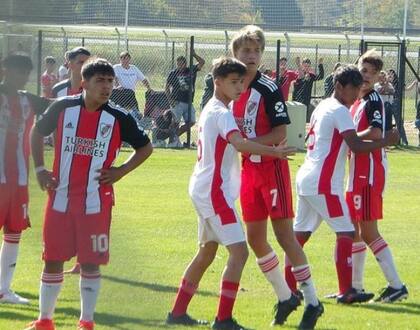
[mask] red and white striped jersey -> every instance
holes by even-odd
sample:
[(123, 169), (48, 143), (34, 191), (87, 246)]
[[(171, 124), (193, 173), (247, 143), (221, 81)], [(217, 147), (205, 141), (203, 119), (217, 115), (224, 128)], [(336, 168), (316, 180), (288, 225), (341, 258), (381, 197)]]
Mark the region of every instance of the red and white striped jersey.
[(70, 78), (65, 80), (61, 81), (55, 85), (54, 86), (52, 90), (52, 98), (57, 98), (79, 94), (82, 92), (82, 88), (78, 89), (72, 89), (71, 86), (71, 82)]
[(199, 137), (198, 142), (198, 159), (189, 183), (189, 193), (201, 217), (206, 218), (216, 215), (220, 215), (222, 222), (237, 219), (232, 215), (235, 200), (239, 197), (240, 178), (239, 161), (237, 152), (232, 145), (229, 144), (228, 137), (231, 133), (239, 130), (232, 113), (221, 101), (214, 97), (209, 100), (204, 108), (200, 116), (198, 124)]
[[(385, 149), (381, 148), (372, 152), (360, 154), (351, 153), (350, 157), (349, 176), (347, 191), (353, 192), (358, 192), (367, 186), (370, 185), (374, 191), (380, 194), (384, 191), (387, 167), (387, 162)], [(384, 135), (384, 131), (390, 126), (386, 122), (386, 117), (383, 102), (378, 92), (373, 90), (362, 98), (357, 100), (352, 106), (350, 111), (358, 133), (372, 127), (380, 128)]]
[(53, 174), (59, 183), (52, 195), (52, 206), (54, 210), (61, 212), (72, 210), (87, 214), (93, 214), (101, 212), (101, 205), (112, 203), (113, 196), (112, 185), (100, 185), (95, 178), (99, 175), (97, 170), (110, 168), (118, 154), (122, 141), (128, 142), (135, 150), (148, 144), (149, 140), (144, 131), (140, 130), (132, 117), (123, 109), (107, 102), (94, 112), (88, 112), (85, 108), (82, 94), (63, 98), (55, 101), (39, 119), (36, 124), (36, 128), (40, 134), (47, 136), (55, 130), (55, 151), (53, 169)]
[(0, 85), (0, 184), (7, 184), (11, 186), (27, 186), (28, 182), (28, 172), (30, 149), (29, 136), (30, 130), (33, 124), (34, 114), (40, 114), (46, 109), (49, 103), (47, 100), (22, 91), (8, 91), (4, 85)]
[[(236, 121), (241, 131), (247, 138), (252, 138), (270, 133), (272, 128), (281, 125), (290, 124), (290, 120), (287, 112), (287, 108), (282, 95), (274, 81), (262, 74), (258, 71), (256, 77), (251, 83), (247, 90), (243, 92), (238, 100), (233, 103), (233, 113)], [(253, 155), (242, 155), (245, 157), (249, 157), (252, 162), (258, 162), (272, 160), (275, 158), (265, 156)]]
[(308, 133), (307, 152), (304, 163), (298, 171), (296, 179), (297, 191), (299, 195), (312, 195), (325, 194), (342, 195), (344, 192), (344, 185), (345, 169), (348, 152), (348, 147), (343, 138), (341, 133), (355, 129), (349, 109), (342, 104), (333, 96), (322, 101), (316, 108), (311, 116), (310, 125), (310, 129)]

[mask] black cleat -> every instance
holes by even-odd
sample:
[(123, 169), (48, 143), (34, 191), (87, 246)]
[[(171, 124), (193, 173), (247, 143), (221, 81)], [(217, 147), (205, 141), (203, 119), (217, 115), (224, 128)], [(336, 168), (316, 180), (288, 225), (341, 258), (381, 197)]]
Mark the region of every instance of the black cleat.
[(370, 301), (374, 296), (374, 294), (372, 293), (367, 293), (363, 290), (356, 290), (355, 288), (350, 288), (346, 293), (337, 296), (337, 303), (348, 304), (358, 303), (362, 303)]
[(407, 298), (408, 296), (408, 291), (405, 285), (403, 285), (400, 289), (396, 289), (389, 286), (383, 289), (382, 290), (379, 297), (374, 300), (374, 302), (390, 303), (398, 301), (400, 301)]
[(170, 313), (169, 312), (166, 320), (166, 324), (171, 325), (180, 325), (193, 326), (208, 325), (209, 323), (208, 321), (204, 320), (199, 320), (191, 318), (188, 314), (186, 314), (179, 316), (175, 317)]
[(321, 302), (319, 301), (318, 300), (318, 305), (316, 306), (311, 305), (311, 304), (306, 307), (301, 321), (299, 325), (298, 329), (302, 329), (309, 330), (314, 329), (318, 319), (323, 313), (324, 312), (324, 308)]
[(212, 329), (217, 330), (245, 330), (247, 329), (243, 326), (237, 323), (237, 322), (235, 319), (231, 318), (224, 320), (220, 321), (216, 318), (212, 325)]
[(302, 293), (302, 291), (298, 289), (299, 290), (297, 290), (294, 292), (293, 292), (297, 298), (298, 298), (300, 302), (304, 301), (303, 291)]
[(274, 319), (271, 324), (272, 326), (277, 325), (282, 325), (286, 321), (288, 316), (301, 304), (299, 299), (296, 295), (292, 293), (290, 298), (288, 300), (281, 302), (279, 301), (274, 307), (275, 314)]

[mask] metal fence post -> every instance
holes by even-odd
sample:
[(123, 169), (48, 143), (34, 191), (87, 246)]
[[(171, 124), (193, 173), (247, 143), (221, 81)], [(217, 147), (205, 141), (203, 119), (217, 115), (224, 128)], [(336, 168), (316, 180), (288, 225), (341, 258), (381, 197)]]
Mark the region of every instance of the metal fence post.
[(115, 27), (115, 30), (117, 34), (117, 55), (121, 54), (120, 53), (120, 49), (121, 35), (117, 27)]
[(82, 37), (81, 44), (82, 47), (86, 46), (85, 45), (85, 37)]
[(62, 27), (61, 26), (61, 30), (63, 33), (63, 53), (67, 52), (68, 48), (68, 39), (67, 34), (64, 28)]
[(168, 38), (169, 39), (168, 35), (165, 30), (162, 30), (163, 33), (165, 37), (165, 63), (167, 67), (168, 65), (168, 56), (169, 48), (168, 44), (169, 42)]
[(173, 40), (172, 45), (172, 52), (171, 65), (171, 69), (174, 69), (175, 65), (175, 43)]
[(224, 31), (225, 37), (225, 54), (227, 57), (229, 50), (229, 38), (227, 30)]
[(43, 34), (42, 30), (39, 30), (38, 33), (38, 45), (37, 72), (37, 80), (36, 78), (37, 84), (37, 95), (40, 95), (41, 93), (41, 88), (40, 79), (42, 72), (42, 50), (43, 38)]
[(286, 57), (289, 63), (290, 57), (290, 38), (287, 32), (284, 33), (284, 34), (286, 41)]
[(341, 62), (341, 49), (342, 47), (340, 43), (338, 46), (338, 62)]
[[(417, 66), (417, 75), (420, 75), (420, 45), (418, 48)], [(417, 106), (417, 105), (419, 101), (419, 89), (417, 85), (415, 96), (415, 108), (417, 112)], [(416, 114), (416, 120), (417, 118), (417, 113)], [(418, 115), (420, 115), (419, 113)]]
[[(279, 85), (280, 79), (280, 53), (281, 41), (278, 39), (276, 43), (276, 71), (275, 80), (277, 85)], [(286, 96), (283, 95), (284, 99)]]
[(187, 148), (190, 148), (191, 140), (191, 126), (189, 125), (191, 122), (192, 103), (193, 99), (194, 77), (195, 74), (194, 69), (193, 57), (194, 51), (194, 36), (190, 36), (190, 43), (189, 64), (190, 74), (189, 95), (188, 109), (187, 118), (187, 122), (189, 126), (187, 132)]
[[(318, 58), (319, 50), (319, 46), (320, 45), (316, 44), (315, 49), (315, 73), (317, 76), (318, 72)], [(316, 97), (317, 93), (317, 82), (315, 79), (314, 86), (314, 94)]]
[[(399, 58), (399, 82), (397, 95), (399, 96), (398, 102), (399, 112), (400, 110), (399, 118), (399, 122), (396, 123), (401, 135), (403, 134), (404, 130), (404, 111), (405, 113), (404, 104), (406, 102), (403, 102), (405, 94), (405, 71), (406, 45), (406, 41), (402, 40), (400, 45)], [(403, 142), (407, 142), (405, 136), (401, 136), (400, 143), (403, 139)]]
[(345, 37), (347, 42), (347, 55), (346, 53), (347, 57), (346, 60), (349, 64), (350, 60), (350, 47), (351, 49), (350, 39), (348, 35), (349, 34), (344, 34)]

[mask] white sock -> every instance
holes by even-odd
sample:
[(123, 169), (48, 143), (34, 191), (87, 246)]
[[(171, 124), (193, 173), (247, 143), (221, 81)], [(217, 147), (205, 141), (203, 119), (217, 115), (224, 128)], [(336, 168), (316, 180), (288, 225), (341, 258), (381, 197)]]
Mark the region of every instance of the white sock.
[(387, 244), (382, 237), (376, 238), (376, 240), (369, 244), (369, 246), (374, 254), (376, 259), (378, 262), (382, 270), (384, 275), (388, 282), (391, 287), (395, 289), (400, 289), (403, 285), (400, 279), (395, 266), (391, 252)]
[(42, 275), (40, 288), (39, 303), (40, 312), (39, 319), (52, 319), (56, 305), (57, 299), (62, 286), (63, 280), (63, 273), (47, 273), (43, 272)]
[(99, 270), (97, 272), (93, 272), (89, 273), (82, 271), (80, 278), (80, 286), (81, 308), (81, 313), (80, 320), (87, 321), (93, 321), (95, 309), (100, 287), (101, 276)]
[(4, 238), (1, 249), (0, 254), (0, 294), (8, 292), (10, 289), (11, 283), (16, 265), (17, 257), (18, 256), (19, 242), (21, 234), (4, 234)]
[(353, 267), (352, 272), (352, 287), (358, 290), (364, 289), (363, 281), (364, 275), (364, 271), (366, 256), (366, 246), (365, 242), (354, 242), (352, 246), (352, 263)]
[(296, 280), (299, 284), (300, 289), (303, 291), (304, 300), (305, 302), (305, 306), (311, 305), (318, 306), (319, 302), (317, 297), (316, 292), (311, 276), (310, 268), (308, 264), (307, 264), (291, 268)]
[(280, 271), (278, 258), (275, 252), (271, 251), (270, 253), (263, 257), (257, 259), (257, 262), (261, 270), (267, 279), (271, 284), (280, 302), (287, 300), (291, 297), (291, 291), (286, 282), (281, 272)]

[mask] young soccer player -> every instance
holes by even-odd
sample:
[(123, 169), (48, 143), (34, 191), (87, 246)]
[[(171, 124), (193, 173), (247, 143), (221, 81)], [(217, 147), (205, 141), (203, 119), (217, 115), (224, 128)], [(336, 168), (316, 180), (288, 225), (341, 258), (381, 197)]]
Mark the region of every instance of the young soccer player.
[[(124, 109), (112, 106), (108, 101), (112, 91), (115, 75), (111, 64), (103, 59), (91, 59), (82, 66), (82, 94), (63, 98), (53, 103), (37, 122), (32, 131), (31, 141), (36, 174), (41, 189), (48, 191), (48, 200), (46, 208), (43, 232), (43, 240), (44, 246), (43, 257), (45, 264), (41, 279), (39, 305), (40, 312), (38, 320), (31, 323), (27, 329), (40, 330), (54, 330), (53, 315), (57, 300), (63, 281), (63, 263), (76, 255), (81, 266), (80, 284), (81, 312), (78, 329), (89, 330), (94, 328), (93, 318), (100, 285), (101, 276), (99, 266), (107, 263), (109, 258), (109, 233), (113, 200), (113, 190), (112, 185), (141, 164), (149, 157), (152, 151), (151, 143), (143, 131), (138, 128), (134, 120)], [(42, 139), (54, 131), (56, 136), (53, 170), (51, 172), (44, 167), (44, 157)], [(125, 163), (118, 167), (112, 166), (123, 140), (135, 149)]]
[(337, 238), (335, 251), (336, 267), (339, 285), (339, 292), (337, 302), (344, 303), (365, 302), (374, 296), (352, 287), (352, 271), (351, 258), (354, 227), (351, 221), (344, 196), (344, 185), (345, 165), (349, 148), (356, 153), (365, 153), (384, 146), (398, 142), (398, 135), (397, 131), (391, 131), (387, 138), (371, 142), (364, 142), (357, 134), (348, 108), (356, 101), (363, 79), (356, 66), (344, 66), (337, 69), (334, 75), (334, 94), (320, 103), (312, 114), (308, 136), (307, 154), (304, 163), (299, 169), (296, 179), (298, 198), (296, 220), (294, 224), (294, 230), (298, 239), (302, 245), (306, 243), (324, 219), (335, 233)]
[[(388, 283), (387, 287), (383, 289), (376, 301), (381, 302), (392, 302), (408, 298), (408, 292), (406, 287), (402, 282), (398, 274), (390, 249), (380, 233), (378, 227), (378, 220), (382, 219), (382, 196), (384, 191), (387, 167), (386, 151), (382, 148), (367, 154), (351, 154), (349, 176), (346, 199), (349, 207), (351, 217), (356, 227), (356, 234), (353, 246), (353, 285), (356, 289), (363, 290), (363, 277), (367, 244), (375, 256)], [(363, 84), (358, 98), (351, 108), (351, 113), (359, 136), (365, 140), (378, 140), (382, 138), (385, 132), (390, 129), (391, 122), (387, 120), (382, 99), (373, 86), (377, 81), (384, 62), (375, 51), (369, 51), (362, 55), (358, 62), (358, 66), (363, 78)]]
[(3, 61), (4, 79), (0, 86), (0, 223), (0, 229), (3, 228), (3, 241), (0, 253), (0, 303), (27, 304), (29, 301), (10, 290), (12, 280), (17, 260), (21, 232), (30, 226), (28, 214), (28, 170), (30, 149), (29, 144), (29, 133), (33, 124), (34, 114), (41, 114), (47, 107), (49, 102), (28, 93), (21, 91), (27, 82), (30, 73), (33, 67), (30, 57), (22, 55), (9, 55)]
[(248, 252), (243, 231), (237, 214), (234, 205), (239, 193), (239, 168), (237, 151), (279, 158), (284, 158), (293, 152), (294, 148), (286, 147), (282, 144), (276, 147), (260, 145), (242, 137), (229, 106), (230, 102), (239, 98), (244, 86), (245, 65), (237, 60), (230, 58), (220, 58), (214, 62), (213, 72), (215, 91), (213, 96), (205, 106), (199, 120), (198, 159), (190, 181), (189, 192), (199, 218), (199, 241), (200, 245), (197, 253), (185, 271), (176, 298), (172, 311), (168, 315), (167, 324), (199, 325), (207, 322), (193, 319), (187, 313), (187, 307), (196, 290), (203, 275), (214, 259), (219, 245), (224, 245), (230, 254), (221, 279), (219, 305), (216, 317), (212, 329), (240, 330), (245, 329), (232, 318), (232, 312), (236, 297), (243, 268), (248, 256)]
[[(240, 198), (244, 222), (246, 226), (247, 240), (257, 258), (257, 263), (265, 277), (272, 285), (277, 297), (278, 302), (275, 307), (276, 312), (272, 324), (283, 324), (290, 313), (294, 311), (300, 303), (299, 298), (292, 293), (280, 271), (278, 257), (268, 241), (267, 234), (267, 218), (271, 217), (271, 223), (278, 242), (290, 259), (289, 265), (301, 285), (305, 299), (305, 311), (302, 319), (301, 326), (306, 328), (314, 326), (318, 317), (322, 314), (323, 308), (319, 301), (312, 281), (310, 269), (304, 252), (293, 234), (292, 223), (293, 213), (292, 196), (289, 167), (287, 160), (255, 155), (251, 153), (243, 153)], [(247, 73), (245, 77), (245, 85), (246, 89), (234, 103), (233, 108), (233, 113), (241, 131), (247, 138), (265, 145), (276, 145), (286, 138), (286, 127), (290, 122), (285, 104), (281, 93), (275, 83), (258, 71), (265, 46), (265, 38), (262, 30), (256, 26), (246, 26), (235, 35), (231, 43), (231, 51), (236, 58), (247, 65)]]

